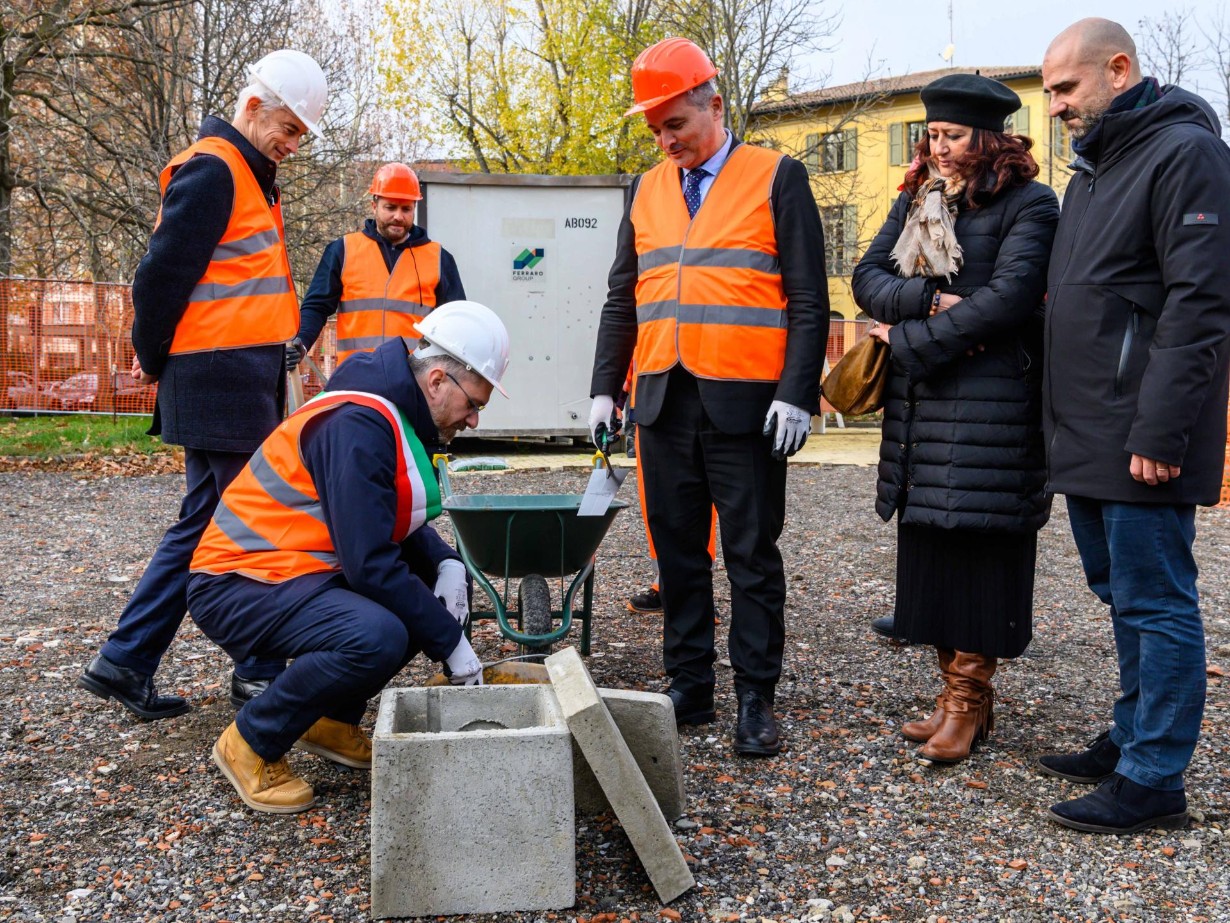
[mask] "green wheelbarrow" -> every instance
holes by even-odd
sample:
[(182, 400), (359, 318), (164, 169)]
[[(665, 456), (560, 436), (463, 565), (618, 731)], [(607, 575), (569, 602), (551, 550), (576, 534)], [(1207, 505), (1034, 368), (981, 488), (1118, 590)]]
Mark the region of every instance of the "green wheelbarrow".
[[(544, 653), (569, 633), (574, 618), (581, 622), (580, 652), (589, 654), (596, 552), (617, 513), (629, 503), (615, 499), (601, 516), (578, 516), (582, 495), (459, 495), (452, 492), (445, 457), (437, 456), (435, 461), (440, 477), (443, 509), (449, 513), (458, 550), (471, 576), (489, 597), (494, 611), (472, 611), (471, 621), (495, 618), (503, 636), (521, 646), (525, 653)], [(548, 578), (560, 580), (562, 609), (553, 609)], [(509, 609), (509, 587), (512, 579), (518, 579), (516, 610)], [(498, 592), (487, 574), (498, 580), (503, 577), (503, 593)], [(578, 590), (583, 593), (580, 608), (574, 606)], [(563, 579), (574, 574), (565, 591)], [(509, 619), (514, 614), (517, 628)]]

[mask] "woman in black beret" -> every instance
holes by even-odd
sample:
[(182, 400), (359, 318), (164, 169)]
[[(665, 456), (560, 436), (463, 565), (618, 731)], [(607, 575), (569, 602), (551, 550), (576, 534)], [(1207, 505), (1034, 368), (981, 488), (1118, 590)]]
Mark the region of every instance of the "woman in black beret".
[(1049, 516), (1040, 402), (1042, 309), (1050, 250), (1058, 217), (1056, 193), (1034, 179), (1039, 173), (1029, 138), (1004, 133), (1005, 118), (1021, 107), (1019, 97), (1003, 84), (978, 75), (956, 74), (937, 79), (921, 91), (928, 125), (888, 219), (852, 274), (855, 301), (873, 320), (870, 333), (890, 345), (893, 360), (886, 391), (875, 509), (885, 521), (898, 518), (897, 586), (893, 633), (910, 641), (936, 646), (943, 683), (933, 715), (902, 725), (905, 737), (923, 742), (919, 756), (932, 762), (958, 762), (994, 727), (992, 678), (999, 659), (1018, 657), (1032, 638), (1032, 604), (1037, 533)]

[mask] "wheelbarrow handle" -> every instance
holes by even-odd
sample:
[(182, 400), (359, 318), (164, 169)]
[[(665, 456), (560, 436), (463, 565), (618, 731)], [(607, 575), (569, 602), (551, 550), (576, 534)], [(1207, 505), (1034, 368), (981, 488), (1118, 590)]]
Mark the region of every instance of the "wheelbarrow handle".
[(447, 498), (452, 495), (451, 483), (449, 479), (448, 464), (448, 457), (446, 454), (438, 453), (432, 456), (432, 464), (436, 467), (442, 496)]

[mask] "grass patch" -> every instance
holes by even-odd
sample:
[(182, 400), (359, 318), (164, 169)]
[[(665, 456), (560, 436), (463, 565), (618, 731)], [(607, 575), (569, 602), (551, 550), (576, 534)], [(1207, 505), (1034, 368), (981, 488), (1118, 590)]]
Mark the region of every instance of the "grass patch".
[(102, 415), (32, 416), (0, 417), (0, 456), (42, 458), (89, 453), (105, 455), (148, 455), (172, 452), (171, 447), (165, 445), (160, 438), (146, 435), (150, 422), (149, 416), (119, 416), (114, 418)]

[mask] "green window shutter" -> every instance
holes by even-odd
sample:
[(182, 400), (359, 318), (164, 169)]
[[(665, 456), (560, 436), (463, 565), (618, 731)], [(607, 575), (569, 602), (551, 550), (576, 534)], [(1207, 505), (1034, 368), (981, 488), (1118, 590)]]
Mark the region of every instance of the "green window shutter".
[(820, 134), (808, 134), (806, 137), (805, 164), (809, 173), (818, 173), (820, 169)]
[(1028, 135), (1030, 131), (1030, 115), (1028, 106), (1023, 106), (1013, 115), (1014, 129), (1014, 133), (1020, 135)]
[(904, 123), (894, 123), (889, 126), (890, 144), (890, 165), (898, 165), (905, 162), (904, 153)]
[(844, 259), (843, 274), (851, 274), (858, 259), (858, 236), (857, 205), (847, 205), (844, 209), (843, 221), (844, 245)]
[(845, 147), (843, 168), (848, 171), (857, 169), (857, 131), (853, 127), (844, 131), (844, 139)]

